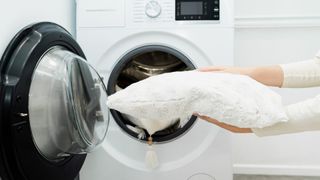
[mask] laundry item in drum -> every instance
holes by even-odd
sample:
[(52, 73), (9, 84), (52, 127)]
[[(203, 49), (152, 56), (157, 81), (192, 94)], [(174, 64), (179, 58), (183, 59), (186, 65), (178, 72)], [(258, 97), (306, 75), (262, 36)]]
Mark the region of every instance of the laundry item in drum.
[(182, 126), (188, 121), (193, 113), (208, 116), (229, 124), (240, 127), (255, 128), (261, 128), (272, 125), (279, 122), (283, 122), (288, 120), (282, 104), (281, 96), (274, 92), (266, 86), (254, 80), (247, 76), (226, 73), (190, 71), (176, 72), (162, 74), (150, 77), (146, 79), (130, 85), (124, 89), (117, 92), (109, 97), (107, 103), (108, 107), (129, 116), (131, 121), (139, 127), (143, 128), (151, 135), (158, 131), (162, 130), (177, 122)]

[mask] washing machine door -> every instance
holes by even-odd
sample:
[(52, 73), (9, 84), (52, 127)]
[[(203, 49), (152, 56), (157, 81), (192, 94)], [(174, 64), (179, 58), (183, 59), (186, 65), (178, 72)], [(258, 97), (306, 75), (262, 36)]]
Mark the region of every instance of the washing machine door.
[(74, 180), (78, 174), (85, 159), (87, 153), (98, 147), (104, 139), (106, 134), (109, 120), (109, 112), (106, 105), (107, 93), (102, 80), (98, 73), (85, 61), (85, 57), (80, 47), (66, 30), (56, 24), (44, 22), (31, 25), (25, 28), (17, 34), (9, 44), (0, 61), (1, 80), (0, 92), (0, 180)]

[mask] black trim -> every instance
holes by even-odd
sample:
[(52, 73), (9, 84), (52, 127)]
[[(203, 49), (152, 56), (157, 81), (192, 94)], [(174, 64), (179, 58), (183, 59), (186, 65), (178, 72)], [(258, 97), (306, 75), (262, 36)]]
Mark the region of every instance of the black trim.
[(41, 22), (26, 27), (19, 32), (12, 40), (6, 49), (0, 61), (0, 70), (1, 74), (0, 79), (1, 83), (0, 90), (0, 161), (0, 175), (3, 180), (73, 180), (79, 172), (85, 159), (86, 155), (73, 155), (58, 162), (47, 161), (38, 151), (33, 141), (31, 131), (29, 120), (28, 116), (19, 115), (19, 113), (24, 113), (29, 114), (28, 111), (29, 92), (32, 75), (35, 68), (42, 55), (49, 49), (54, 46), (61, 46), (78, 55), (85, 58), (84, 54), (77, 43), (67, 31), (60, 26), (56, 24), (48, 22)]
[[(158, 45), (147, 45), (149, 46), (144, 46), (133, 50), (120, 59), (113, 69), (111, 73), (108, 81), (107, 90), (108, 96), (116, 92), (115, 87), (118, 79), (122, 70), (126, 67), (129, 62), (131, 62), (133, 57), (149, 52), (158, 51), (164, 52), (173, 55), (182, 61), (187, 67), (191, 69), (195, 69), (195, 67), (189, 59), (184, 55), (176, 50), (166, 46)], [(186, 125), (181, 128), (179, 128), (173, 132), (168, 134), (161, 131), (157, 132), (152, 136), (154, 142), (164, 142), (172, 140), (178, 137), (187, 132), (192, 126), (197, 118), (193, 115)], [(121, 113), (115, 110), (110, 109), (112, 115), (118, 125), (128, 134), (138, 140), (138, 134), (127, 127), (126, 124), (132, 125), (132, 123), (124, 118)], [(147, 138), (147, 137), (140, 140), (147, 142)]]

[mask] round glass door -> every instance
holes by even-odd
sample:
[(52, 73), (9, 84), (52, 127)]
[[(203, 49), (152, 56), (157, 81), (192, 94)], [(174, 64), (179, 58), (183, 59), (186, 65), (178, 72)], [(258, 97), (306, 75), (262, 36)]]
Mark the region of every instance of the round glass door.
[(106, 89), (102, 79), (92, 66), (79, 56), (60, 46), (54, 46), (44, 53), (38, 63), (33, 74), (29, 94), (29, 105), (28, 105), (30, 121), (30, 125), (34, 142), (39, 152), (47, 159), (53, 161), (57, 161), (71, 154), (80, 154), (89, 152), (93, 150), (102, 143), (106, 135), (109, 121), (109, 111), (106, 102), (107, 98)]

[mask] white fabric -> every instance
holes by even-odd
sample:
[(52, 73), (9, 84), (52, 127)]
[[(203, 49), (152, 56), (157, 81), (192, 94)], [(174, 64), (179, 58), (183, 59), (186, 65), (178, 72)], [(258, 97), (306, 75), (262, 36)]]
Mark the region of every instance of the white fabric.
[(179, 119), (183, 126), (194, 112), (214, 118), (226, 123), (240, 127), (260, 128), (272, 125), (278, 122), (282, 122), (288, 119), (282, 106), (281, 97), (269, 89), (269, 88), (246, 76), (226, 73), (214, 73), (206, 72), (191, 71), (187, 72), (177, 72), (164, 74), (148, 78), (144, 80), (131, 85), (125, 89), (120, 91), (109, 97), (107, 103), (109, 108), (117, 110), (125, 114), (132, 116), (135, 124), (147, 130), (150, 135), (169, 126), (174, 123)]
[(153, 146), (149, 146), (147, 147), (148, 149), (145, 156), (145, 163), (148, 168), (153, 169), (157, 168), (159, 166), (159, 162), (157, 154), (155, 151)]
[(317, 58), (320, 58), (320, 50), (319, 50), (316, 55)]
[(307, 87), (320, 86), (320, 57), (316, 56), (314, 59), (298, 62), (288, 64), (284, 64), (280, 65), (283, 71), (284, 75), (284, 79), (282, 87), (291, 88), (300, 88)]
[(254, 133), (258, 136), (267, 136), (285, 134), (301, 132), (307, 131), (311, 131), (320, 130), (320, 95), (318, 95), (318, 96), (312, 99), (305, 100), (305, 101), (290, 105), (286, 107), (287, 117), (288, 115), (289, 121), (287, 122), (282, 122), (269, 127), (261, 128), (254, 128), (252, 129)]
[[(269, 127), (265, 128), (252, 128), (253, 132), (258, 136), (266, 136), (283, 134), (320, 130), (320, 94), (314, 98), (310, 99), (290, 105), (285, 107), (286, 111), (289, 121), (284, 123), (279, 123)], [(287, 64), (280, 65), (284, 73), (284, 82), (282, 87), (303, 87), (320, 86), (320, 50), (314, 59), (310, 60)]]

